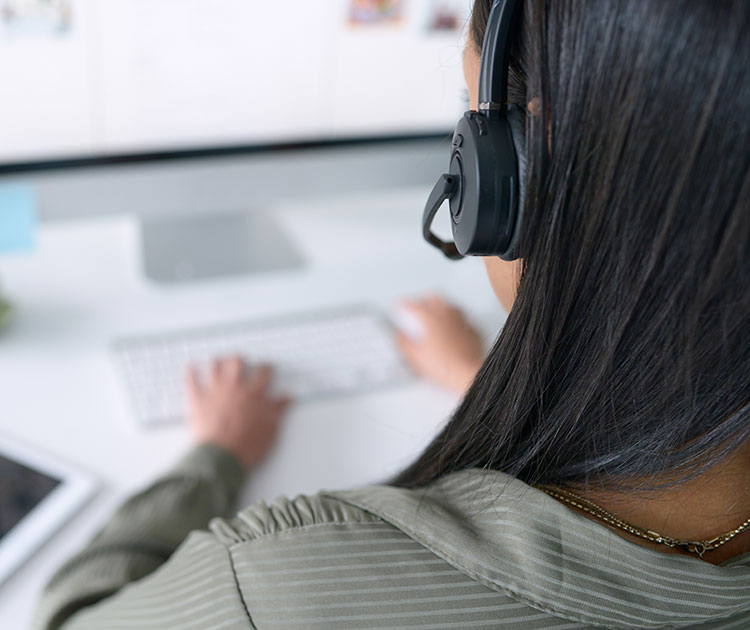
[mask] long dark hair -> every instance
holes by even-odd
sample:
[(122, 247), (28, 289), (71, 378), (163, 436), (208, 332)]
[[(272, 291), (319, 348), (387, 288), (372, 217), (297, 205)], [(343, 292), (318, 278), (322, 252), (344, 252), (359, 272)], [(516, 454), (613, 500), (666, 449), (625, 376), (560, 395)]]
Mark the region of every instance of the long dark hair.
[[(524, 108), (534, 98), (541, 99), (535, 115), (527, 115), (528, 159), (526, 218), (521, 247), (525, 253), (519, 295), (505, 326), (471, 388), (449, 424), (414, 464), (393, 481), (399, 487), (420, 487), (448, 473), (477, 467), (503, 471), (532, 484), (604, 484), (611, 487), (681, 482), (714, 466), (750, 439), (750, 8), (746, 0), (525, 0), (523, 22), (514, 45), (509, 99)], [(480, 48), (492, 0), (476, 0), (472, 25), (472, 41)]]

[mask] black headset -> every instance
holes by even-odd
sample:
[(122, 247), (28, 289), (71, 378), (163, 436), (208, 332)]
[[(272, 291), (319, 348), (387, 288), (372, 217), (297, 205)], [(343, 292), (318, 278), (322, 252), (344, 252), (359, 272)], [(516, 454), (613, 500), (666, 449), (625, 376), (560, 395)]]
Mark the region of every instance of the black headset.
[[(455, 260), (468, 256), (496, 256), (508, 261), (519, 258), (518, 244), (522, 223), (525, 195), (524, 186), (526, 166), (525, 141), (525, 116), (521, 108), (508, 105), (508, 79), (511, 44), (520, 13), (521, 0), (494, 0), (483, 44), (479, 88), (479, 111), (468, 111), (459, 122), (453, 137), (450, 170), (440, 178), (429, 198), (423, 217), (423, 234), (426, 240), (441, 250), (448, 257)], [(445, 201), (449, 201), (454, 243), (445, 242), (432, 232), (431, 227), (435, 216)]]

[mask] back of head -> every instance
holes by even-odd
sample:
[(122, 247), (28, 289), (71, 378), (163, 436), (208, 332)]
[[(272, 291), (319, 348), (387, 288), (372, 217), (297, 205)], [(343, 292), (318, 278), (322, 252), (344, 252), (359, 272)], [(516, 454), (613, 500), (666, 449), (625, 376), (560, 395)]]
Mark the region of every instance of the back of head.
[[(524, 266), (518, 298), (505, 327), (474, 384), (448, 427), (396, 484), (416, 487), (451, 471), (479, 467), (502, 470), (531, 483), (603, 482), (622, 485), (677, 482), (712, 467), (750, 438), (750, 9), (746, 0), (524, 0), (523, 29), (515, 36), (509, 99), (523, 107), (538, 98), (527, 117), (528, 174), (523, 240)], [(476, 0), (472, 39), (480, 46), (492, 0)]]

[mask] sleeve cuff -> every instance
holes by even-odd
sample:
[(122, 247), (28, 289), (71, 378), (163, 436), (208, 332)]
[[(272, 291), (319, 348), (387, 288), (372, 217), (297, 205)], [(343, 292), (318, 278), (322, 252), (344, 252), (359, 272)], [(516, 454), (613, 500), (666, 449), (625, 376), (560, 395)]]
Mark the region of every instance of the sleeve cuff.
[(172, 470), (171, 474), (217, 480), (223, 485), (231, 489), (234, 493), (238, 493), (247, 478), (247, 471), (237, 457), (220, 447), (210, 444), (202, 444), (196, 446), (181, 459)]

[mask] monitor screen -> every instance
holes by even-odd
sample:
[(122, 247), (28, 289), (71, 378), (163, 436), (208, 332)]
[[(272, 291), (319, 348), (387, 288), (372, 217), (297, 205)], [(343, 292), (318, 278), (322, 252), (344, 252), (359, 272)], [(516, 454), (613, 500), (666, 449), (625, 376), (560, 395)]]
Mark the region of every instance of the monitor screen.
[(20, 163), (247, 146), (281, 145), (358, 138), (428, 135), (450, 131), (468, 104), (461, 69), (470, 0), (0, 0), (0, 79), (4, 88), (0, 106), (0, 167)]

